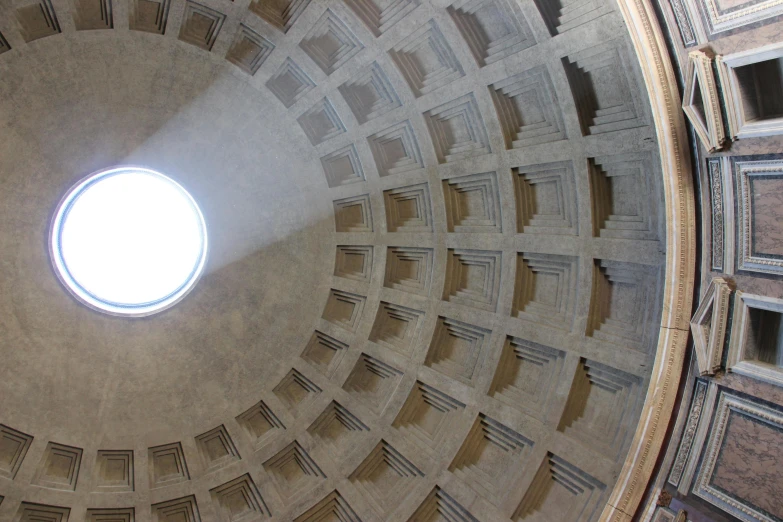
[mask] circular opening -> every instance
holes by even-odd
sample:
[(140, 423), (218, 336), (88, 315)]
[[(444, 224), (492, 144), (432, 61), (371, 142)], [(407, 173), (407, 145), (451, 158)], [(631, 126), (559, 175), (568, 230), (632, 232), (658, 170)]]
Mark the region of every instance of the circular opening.
[(56, 211), (51, 229), (50, 244), (55, 271), (68, 289), (81, 301), (94, 308), (111, 314), (129, 316), (146, 316), (174, 305), (191, 290), (199, 278), (205, 265), (207, 250), (207, 235), (204, 219), (194, 199), (175, 181), (153, 170), (136, 167), (118, 167), (95, 173), (81, 180), (66, 193)]

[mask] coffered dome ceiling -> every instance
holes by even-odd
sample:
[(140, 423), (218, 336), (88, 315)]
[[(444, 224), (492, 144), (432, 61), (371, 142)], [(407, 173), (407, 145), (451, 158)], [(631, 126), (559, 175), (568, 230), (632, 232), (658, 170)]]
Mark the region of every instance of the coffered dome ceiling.
[[(0, 499), (0, 520), (279, 521), (587, 521), (609, 516), (619, 477), (628, 477), (640, 413), (666, 404), (647, 394), (659, 348), (675, 341), (659, 338), (659, 326), (674, 312), (666, 302), (667, 236), (681, 227), (664, 208), (665, 172), (642, 70), (623, 18), (613, 1), (466, 0), (235, 0), (3, 0), (0, 5)], [(204, 277), (182, 302), (156, 316), (132, 319), (107, 316), (80, 305), (56, 280), (46, 246), (53, 210), (70, 185), (91, 172), (118, 164), (142, 165), (167, 174), (185, 187), (200, 205), (210, 234), (210, 253)]]

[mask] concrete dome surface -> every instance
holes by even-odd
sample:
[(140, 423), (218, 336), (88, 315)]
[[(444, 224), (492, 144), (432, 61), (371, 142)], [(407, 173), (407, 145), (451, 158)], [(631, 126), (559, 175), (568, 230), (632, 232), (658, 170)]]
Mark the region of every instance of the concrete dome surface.
[[(684, 354), (693, 288), (693, 199), (683, 118), (665, 107), (677, 98), (672, 72), (646, 2), (540, 0), (1, 0), (0, 16), (0, 519), (18, 522), (383, 521), (559, 521), (627, 520), (642, 500), (671, 416)], [(150, 317), (112, 317), (74, 300), (52, 270), (47, 241), (56, 204), (77, 179), (115, 165), (140, 165), (166, 174), (187, 190), (201, 208), (209, 235), (209, 255), (202, 278), (179, 303)]]

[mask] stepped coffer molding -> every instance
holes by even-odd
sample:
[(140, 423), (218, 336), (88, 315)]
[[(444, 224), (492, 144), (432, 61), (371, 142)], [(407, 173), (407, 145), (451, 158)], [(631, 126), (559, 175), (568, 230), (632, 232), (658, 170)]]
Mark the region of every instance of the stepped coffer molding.
[(48, 488), (70, 491), (75, 491), (81, 466), (83, 449), (64, 445), (53, 442), (49, 442), (33, 481), (38, 485)]
[(285, 33), (289, 30), (312, 0), (283, 0), (276, 2), (270, 2), (263, 0), (255, 0), (250, 4), (249, 9), (268, 23)]
[(403, 454), (397, 450), (385, 440), (381, 440), (352, 474), (348, 477), (355, 487), (366, 494), (365, 499), (379, 515), (384, 517), (393, 511), (414, 487), (419, 486), (425, 474)]
[(184, 453), (180, 441), (155, 447), (148, 448), (149, 475), (149, 482), (152, 488), (162, 487), (183, 482), (190, 480), (190, 475)]
[(560, 104), (549, 73), (546, 66), (541, 65), (496, 83), (489, 87), (502, 128), (508, 149), (520, 148), (567, 139), (565, 127), (563, 123)]
[(430, 248), (400, 247), (388, 246), (387, 250), (386, 269), (384, 283), (385, 287), (423, 296), (428, 296), (431, 288), (431, 279), (434, 261), (434, 250)]
[(226, 19), (226, 15), (215, 10), (195, 2), (188, 1), (186, 5), (184, 17), (179, 34), (179, 39), (207, 51), (211, 50), (219, 34)]
[(274, 413), (263, 401), (259, 401), (254, 405), (243, 413), (236, 417), (236, 420), (254, 442), (256, 446), (260, 446), (269, 438), (273, 436), (279, 430), (285, 430), (285, 426)]
[(593, 21), (610, 11), (607, 0), (533, 0), (536, 6), (540, 12), (552, 36), (558, 35)]
[(403, 376), (402, 371), (380, 360), (365, 353), (362, 353), (344, 384), (343, 389), (360, 401), (373, 412), (380, 415), (389, 403), (392, 397)]
[(517, 232), (528, 234), (548, 234), (578, 235), (578, 224), (574, 170), (572, 161), (515, 167), (511, 170), (515, 186), (515, 198), (517, 218)]
[(520, 521), (537, 522), (543, 520), (573, 520), (577, 522), (585, 522), (593, 518), (600, 505), (600, 501), (606, 486), (595, 478), (555, 454), (549, 452), (541, 464), (531, 485), (512, 517), (515, 522)]
[(267, 88), (275, 95), (286, 108), (289, 108), (308, 92), (315, 88), (315, 83), (299, 65), (290, 58), (287, 58), (276, 72), (266, 83)]
[(273, 389), (273, 393), (277, 396), (281, 403), (285, 405), (294, 417), (297, 417), (304, 408), (323, 391), (316, 385), (296, 369), (291, 369), (275, 388)]
[(467, 510), (439, 487), (437, 485), (430, 493), (414, 514), (410, 521), (429, 520), (445, 520), (449, 522), (478, 522), (476, 518)]
[(32, 436), (25, 434), (10, 427), (0, 424), (0, 477), (13, 480), (22, 464), (29, 448), (33, 440)]
[(316, 64), (328, 76), (359, 53), (364, 47), (348, 26), (330, 8), (326, 11), (304, 39), (300, 42), (299, 46)]
[(342, 84), (338, 89), (359, 123), (363, 124), (401, 106), (402, 102), (381, 66), (376, 61), (350, 80)]
[(28, 43), (41, 38), (61, 33), (61, 28), (51, 0), (22, 0), (15, 3), (15, 13), (17, 22), (23, 39)]
[(254, 75), (267, 59), (276, 46), (252, 29), (241, 23), (231, 47), (225, 58), (250, 75)]
[(412, 388), (408, 397), (397, 416), (392, 425), (402, 434), (409, 434), (416, 440), (423, 443), (429, 450), (436, 451), (440, 449), (445, 439), (452, 435), (455, 425), (466, 405), (446, 394), (417, 380)]
[(329, 377), (333, 374), (343, 357), (348, 348), (348, 344), (340, 341), (328, 335), (316, 330), (301, 355), (302, 359), (306, 360), (311, 364), (320, 372)]
[(478, 65), (482, 67), (533, 46), (536, 42), (525, 16), (521, 13), (516, 0), (459, 0), (446, 8), (471, 51)]
[(334, 490), (314, 506), (293, 521), (296, 522), (321, 522), (327, 520), (338, 522), (361, 522), (361, 521), (351, 507), (338, 491)]
[(135, 488), (134, 465), (134, 455), (132, 450), (98, 450), (95, 466), (95, 489), (104, 492), (132, 492)]
[(216, 504), (220, 522), (233, 522), (237, 520), (256, 520), (263, 518), (271, 517), (271, 513), (263, 499), (255, 483), (249, 473), (210, 490), (211, 497)]
[(423, 322), (424, 312), (382, 301), (379, 307), (369, 339), (409, 357), (417, 336), (419, 323)]
[(494, 503), (498, 504), (522, 473), (535, 443), (531, 440), (511, 427), (480, 413), (474, 422), (461, 447), (449, 467), (449, 471), (481, 495)]
[(465, 75), (462, 67), (435, 21), (431, 21), (403, 39), (394, 48), (389, 51), (390, 56), (407, 82), (415, 97), (419, 97), (440, 88)]
[(294, 441), (264, 463), (263, 468), (271, 477), (279, 495), (285, 504), (294, 501), (296, 497), (307, 491), (314, 488), (327, 477), (308, 452), (298, 441)]
[(332, 188), (352, 183), (361, 182), (365, 181), (365, 176), (361, 162), (355, 145), (353, 144), (339, 149), (321, 158), (321, 163), (324, 171), (328, 186)]
[(158, 34), (165, 34), (171, 4), (171, 0), (134, 0), (130, 15), (130, 29)]
[(362, 20), (375, 37), (378, 37), (393, 26), (412, 11), (420, 4), (419, 0), (395, 0), (391, 1), (373, 0), (344, 0), (346, 5)]
[(502, 225), (501, 214), (501, 205), (498, 181), (496, 172), (481, 173), (451, 178), (442, 182), (447, 218), (447, 228), (449, 232), (468, 233), (491, 232), (501, 232)]
[(88, 30), (109, 29), (113, 29), (113, 4), (112, 0), (73, 0), (74, 9), (73, 18), (77, 30)]
[(378, 175), (382, 177), (400, 174), (421, 169), (424, 165), (417, 139), (410, 121), (406, 120), (369, 136), (367, 140), (377, 167)]
[(315, 438), (324, 442), (330, 446), (330, 450), (334, 452), (333, 456), (337, 457), (351, 450), (357, 439), (356, 435), (361, 436), (362, 432), (367, 432), (371, 430), (360, 419), (336, 401), (332, 401), (326, 408), (307, 429), (308, 433)]
[(200, 435), (195, 438), (197, 448), (207, 471), (213, 471), (221, 468), (241, 459), (240, 455), (228, 431), (223, 424), (213, 429)]
[(652, 156), (649, 152), (634, 152), (609, 156), (600, 156), (588, 158), (588, 165), (592, 203), (593, 231), (594, 236), (618, 239), (657, 240), (659, 236), (659, 212), (657, 203), (648, 196), (656, 190), (658, 176)]
[(153, 522), (201, 522), (200, 514), (196, 499), (194, 495), (188, 496), (152, 505)]
[(23, 502), (22, 503), (13, 522), (36, 522), (40, 521), (51, 522), (68, 522), (71, 510), (69, 508)]
[(642, 126), (646, 123), (637, 85), (632, 74), (633, 66), (629, 53), (624, 42), (618, 40), (583, 49), (562, 59), (562, 63), (569, 81), (573, 97), (577, 104), (577, 110), (583, 135), (592, 135), (629, 129)]
[(369, 245), (338, 245), (336, 248), (336, 254), (334, 276), (351, 279), (365, 283), (369, 283), (372, 272), (372, 268), (374, 251), (373, 247)]

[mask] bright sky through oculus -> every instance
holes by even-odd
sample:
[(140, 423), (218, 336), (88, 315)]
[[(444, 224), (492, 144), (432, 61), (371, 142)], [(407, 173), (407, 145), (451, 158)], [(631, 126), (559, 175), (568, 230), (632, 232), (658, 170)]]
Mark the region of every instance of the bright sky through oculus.
[(204, 266), (207, 248), (206, 230), (202, 214), (191, 196), (177, 183), (157, 172), (136, 167), (123, 167), (100, 172), (82, 180), (63, 198), (53, 223), (51, 243), (54, 264), (59, 276), (77, 297), (94, 307), (119, 315), (148, 315), (172, 305), (188, 292), (198, 279)]

